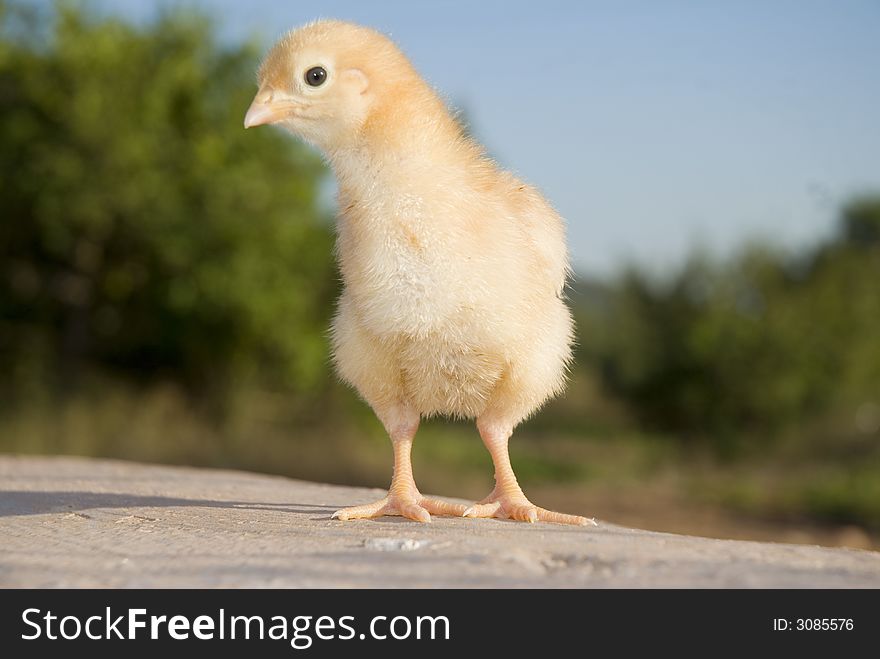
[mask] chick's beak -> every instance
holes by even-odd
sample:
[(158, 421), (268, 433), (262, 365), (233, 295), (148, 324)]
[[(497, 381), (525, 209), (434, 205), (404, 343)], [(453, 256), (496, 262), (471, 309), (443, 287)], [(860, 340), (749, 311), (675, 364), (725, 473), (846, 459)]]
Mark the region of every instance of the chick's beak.
[(271, 124), (281, 120), (286, 116), (290, 108), (288, 104), (283, 102), (283, 99), (273, 98), (273, 93), (259, 92), (247, 110), (244, 120), (244, 125), (245, 129), (256, 126), (267, 124)]

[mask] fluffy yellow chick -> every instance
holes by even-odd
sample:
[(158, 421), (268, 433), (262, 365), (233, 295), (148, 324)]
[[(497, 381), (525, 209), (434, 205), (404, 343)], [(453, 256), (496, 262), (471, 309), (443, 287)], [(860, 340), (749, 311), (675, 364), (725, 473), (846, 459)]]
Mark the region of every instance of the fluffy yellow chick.
[[(333, 359), (340, 375), (360, 393), (384, 425), (393, 443), (394, 471), (388, 495), (375, 503), (338, 510), (334, 516), (342, 520), (397, 515), (428, 523), (432, 514), (585, 524), (586, 518), (544, 510), (530, 503), (519, 486), (509, 461), (508, 440), (515, 426), (563, 389), (573, 334), (572, 318), (562, 296), (569, 269), (563, 222), (538, 191), (498, 168), (479, 145), (465, 135), (442, 101), (389, 39), (369, 28), (337, 21), (319, 21), (291, 31), (272, 48), (259, 70), (259, 90), (245, 117), (245, 127), (276, 123), (317, 147), (332, 167), (340, 185), (337, 251), (344, 287), (332, 325)], [(495, 465), (495, 488), (485, 499), (468, 507), (422, 496), (416, 486), (411, 469), (411, 446), (421, 418), (436, 415), (473, 418)]]

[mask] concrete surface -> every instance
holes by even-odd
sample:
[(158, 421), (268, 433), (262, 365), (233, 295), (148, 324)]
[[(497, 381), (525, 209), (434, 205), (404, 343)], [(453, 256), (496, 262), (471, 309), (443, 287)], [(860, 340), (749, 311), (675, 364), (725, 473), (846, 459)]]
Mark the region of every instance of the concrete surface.
[(344, 522), (329, 519), (338, 507), (374, 500), (382, 491), (319, 484), (254, 474), (72, 458), (0, 457), (0, 587), (858, 587), (880, 587), (880, 553), (806, 546), (717, 540), (633, 530), (599, 522), (597, 527), (568, 527), (543, 524), (529, 525), (504, 521), (439, 518), (427, 526), (397, 518)]

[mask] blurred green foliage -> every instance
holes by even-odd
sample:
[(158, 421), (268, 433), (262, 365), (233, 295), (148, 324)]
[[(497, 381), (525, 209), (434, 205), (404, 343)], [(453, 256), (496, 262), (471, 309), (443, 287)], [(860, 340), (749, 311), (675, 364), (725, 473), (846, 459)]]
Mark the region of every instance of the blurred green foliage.
[(726, 264), (696, 256), (672, 276), (660, 282), (637, 270), (630, 271), (608, 291), (609, 305), (604, 315), (587, 321), (599, 329), (599, 338), (588, 357), (600, 368), (609, 391), (627, 401), (646, 427), (716, 444), (723, 452), (747, 442), (759, 442), (833, 414), (845, 413), (851, 421), (842, 432), (877, 432), (872, 423), (856, 424), (858, 412), (880, 404), (880, 198), (864, 198), (844, 208), (837, 237), (807, 254), (785, 255), (754, 244)]
[(100, 368), (134, 379), (172, 378), (195, 390), (258, 378), (302, 394), (314, 392), (326, 377), (324, 327), (335, 285), (329, 224), (318, 210), (316, 195), (324, 169), (314, 153), (269, 131), (244, 131), (241, 119), (252, 94), (257, 50), (250, 46), (222, 47), (214, 41), (212, 25), (203, 15), (173, 13), (143, 28), (109, 18), (97, 19), (65, 2), (46, 15), (5, 3), (0, 18), (0, 196), (4, 215), (0, 228), (0, 354), (6, 398), (16, 391), (59, 383), (66, 387), (83, 369)]
[[(217, 43), (212, 22), (201, 14), (176, 11), (141, 26), (95, 15), (71, 2), (40, 9), (0, 1), (0, 451), (84, 454), (245, 468), (332, 481), (384, 485), (389, 471), (388, 442), (375, 419), (331, 378), (325, 332), (337, 291), (330, 222), (317, 202), (324, 169), (315, 153), (269, 129), (245, 132), (241, 121), (252, 95), (259, 47)], [(575, 281), (572, 291), (581, 345), (568, 393), (523, 427), (512, 446), (514, 462), (526, 486), (613, 486), (615, 500), (623, 488), (640, 488), (635, 499), (649, 502), (667, 478), (682, 492), (680, 503), (697, 499), (756, 515), (827, 520), (880, 527), (880, 197), (867, 196), (843, 208), (836, 237), (811, 250), (791, 255), (756, 243), (727, 261), (697, 254), (678, 271), (662, 278), (634, 267), (611, 281)], [(431, 422), (422, 429), (414, 460), (423, 489), (479, 498), (488, 491), (492, 466), (471, 425)]]

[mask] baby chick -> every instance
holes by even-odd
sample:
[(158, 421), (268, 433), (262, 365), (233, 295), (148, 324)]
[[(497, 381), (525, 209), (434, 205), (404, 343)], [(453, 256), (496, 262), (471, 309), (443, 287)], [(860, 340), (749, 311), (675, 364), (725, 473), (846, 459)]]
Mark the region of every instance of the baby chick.
[[(339, 510), (334, 516), (342, 520), (397, 515), (428, 523), (432, 514), (585, 524), (586, 518), (544, 510), (531, 503), (520, 488), (509, 460), (508, 441), (516, 425), (563, 389), (574, 327), (562, 294), (569, 269), (563, 222), (538, 191), (498, 168), (479, 145), (465, 135), (442, 101), (390, 39), (369, 28), (338, 21), (319, 21), (289, 32), (272, 48), (259, 69), (259, 90), (246, 115), (245, 127), (276, 123), (318, 148), (332, 167), (339, 184), (337, 254), (344, 286), (332, 326), (333, 359), (340, 376), (360, 393), (386, 428), (393, 445), (394, 469), (388, 496), (372, 503)], [(412, 443), (421, 419), (435, 414), (474, 419), (495, 466), (495, 488), (485, 499), (468, 507), (422, 496), (415, 484), (410, 459)]]

